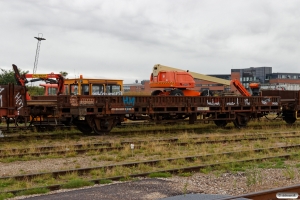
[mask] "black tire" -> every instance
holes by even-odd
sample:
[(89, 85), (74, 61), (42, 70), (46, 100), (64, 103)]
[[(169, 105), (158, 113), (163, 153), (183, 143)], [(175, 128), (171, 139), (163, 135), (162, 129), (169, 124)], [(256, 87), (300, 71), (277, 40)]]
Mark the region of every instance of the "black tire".
[(293, 124), (296, 120), (296, 118), (294, 117), (285, 117), (284, 119), (287, 124)]
[(93, 130), (88, 124), (82, 124), (84, 123), (80, 124), (76, 124), (77, 127), (79, 131), (80, 131), (84, 134), (88, 134), (87, 135), (91, 134)]
[(223, 128), (227, 125), (227, 121), (225, 120), (215, 120), (214, 122), (216, 126)]
[(201, 92), (200, 96), (213, 96), (213, 93), (209, 90), (205, 90)]
[[(219, 127), (223, 128), (227, 125), (227, 121), (226, 120), (214, 120), (215, 125), (217, 125)], [(222, 118), (226, 118), (226, 115), (222, 114), (218, 115), (218, 117), (219, 119)]]
[(291, 111), (285, 111), (287, 112), (283, 112), (282, 116), (283, 114), (283, 121), (284, 119), (287, 124), (292, 124), (297, 120), (294, 116), (294, 113)]
[(73, 123), (77, 128), (80, 131), (84, 134), (86, 135), (90, 135), (91, 134), (93, 130), (92, 127), (91, 128), (86, 120), (79, 120), (76, 118), (73, 122)]
[(152, 92), (151, 95), (152, 96), (156, 96), (161, 95), (159, 94), (163, 92), (160, 90), (156, 90)]
[(233, 122), (235, 127), (238, 128), (245, 128), (250, 120), (250, 118), (246, 116), (237, 116), (237, 117)]
[(171, 96), (184, 96), (183, 92), (181, 90), (177, 89), (173, 90), (171, 90), (170, 93)]

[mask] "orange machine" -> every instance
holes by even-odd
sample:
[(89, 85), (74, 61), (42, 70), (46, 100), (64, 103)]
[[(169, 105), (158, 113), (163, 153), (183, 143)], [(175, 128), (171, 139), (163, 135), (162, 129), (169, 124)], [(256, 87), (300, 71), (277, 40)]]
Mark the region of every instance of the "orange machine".
[(237, 80), (232, 80), (232, 83), (235, 87), (240, 93), (241, 95), (246, 96), (251, 96), (251, 95), (241, 83), (240, 81), (236, 79)]
[(242, 85), (240, 81), (236, 79), (237, 80), (232, 80), (232, 83), (235, 87), (240, 93), (241, 95), (246, 96), (259, 96), (260, 84), (261, 83), (250, 83), (249, 86), (252, 91), (252, 95), (250, 94), (246, 88)]
[(149, 84), (151, 88), (164, 88), (164, 91), (158, 90), (153, 91), (151, 95), (164, 95), (183, 96), (200, 96), (200, 92), (192, 90), (188, 90), (187, 88), (193, 88), (195, 87), (195, 83), (194, 79), (188, 72), (182, 71), (161, 71), (155, 72), (153, 71), (150, 78), (150, 82)]
[(249, 86), (252, 91), (252, 96), (259, 96), (260, 94), (260, 83), (250, 83)]
[(44, 84), (40, 84), (38, 85), (44, 87), (44, 96), (56, 95), (57, 93), (58, 88), (58, 84), (54, 84), (42, 83)]

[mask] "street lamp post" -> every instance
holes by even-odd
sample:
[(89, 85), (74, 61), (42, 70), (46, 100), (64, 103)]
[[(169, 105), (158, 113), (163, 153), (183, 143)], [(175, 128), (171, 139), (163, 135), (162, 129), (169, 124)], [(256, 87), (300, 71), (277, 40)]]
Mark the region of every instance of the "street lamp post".
[(40, 48), (41, 42), (42, 40), (46, 40), (47, 39), (43, 38), (43, 34), (41, 32), (40, 34), (39, 32), (38, 37), (33, 37), (38, 40), (37, 45), (36, 53), (35, 58), (34, 66), (33, 70), (33, 74), (35, 74), (37, 69), (38, 60)]

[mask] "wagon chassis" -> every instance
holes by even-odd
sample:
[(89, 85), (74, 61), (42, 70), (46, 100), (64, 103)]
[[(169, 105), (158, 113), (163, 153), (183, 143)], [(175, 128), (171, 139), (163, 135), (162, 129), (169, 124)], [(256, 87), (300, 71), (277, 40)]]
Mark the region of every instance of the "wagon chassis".
[(93, 131), (99, 134), (108, 132), (117, 124), (122, 122), (125, 118), (133, 120), (147, 120), (159, 123), (166, 123), (182, 121), (188, 121), (189, 124), (193, 124), (197, 121), (214, 121), (217, 126), (224, 127), (228, 122), (233, 122), (236, 127), (245, 127), (250, 120), (254, 118), (259, 118), (264, 116), (271, 112), (275, 112), (280, 113), (280, 97), (191, 97), (169, 96), (73, 96), (61, 95), (57, 97), (58, 107), (57, 109), (60, 117), (69, 119), (83, 132), (89, 133)]

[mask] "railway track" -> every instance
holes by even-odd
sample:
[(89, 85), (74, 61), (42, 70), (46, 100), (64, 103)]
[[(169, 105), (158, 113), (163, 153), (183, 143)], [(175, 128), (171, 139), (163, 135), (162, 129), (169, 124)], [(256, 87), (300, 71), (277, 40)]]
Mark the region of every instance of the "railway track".
[[(96, 153), (103, 152), (113, 151), (117, 150), (117, 151), (125, 149), (129, 145), (133, 143), (136, 149), (141, 148), (141, 145), (149, 143), (149, 141), (141, 140), (135, 141), (121, 141), (116, 147), (116, 144), (111, 142), (96, 142), (84, 144), (63, 145), (49, 146), (43, 146), (31, 148), (18, 148), (4, 149), (0, 149), (0, 159), (16, 157), (34, 156), (38, 156), (38, 157), (51, 154), (64, 155), (74, 151), (77, 154), (83, 154), (91, 151)], [(219, 136), (212, 139), (208, 137), (195, 137), (189, 138), (190, 142), (182, 142), (180, 138), (169, 138), (152, 140), (151, 142), (155, 142), (159, 145), (168, 145), (186, 146), (191, 144), (195, 145), (208, 144), (225, 143), (229, 143), (245, 141), (255, 141), (268, 140), (272, 136), (272, 139), (285, 139), (300, 138), (300, 135), (295, 135), (295, 132), (288, 133), (282, 134), (276, 136), (271, 135), (257, 135), (240, 136), (236, 135), (227, 137)], [(287, 135), (291, 133), (293, 135)]]
[[(17, 142), (35, 140), (51, 139), (52, 140), (60, 140), (66, 138), (71, 139), (73, 138), (93, 136), (91, 135), (85, 135), (78, 131), (68, 131), (66, 132), (59, 132), (53, 133), (49, 132), (35, 133), (34, 134), (30, 133), (24, 133), (20, 134), (16, 133), (4, 134), (0, 134), (0, 143), (7, 142)], [(168, 126), (161, 127), (148, 130), (146, 129), (141, 131), (141, 129), (131, 130), (117, 129), (106, 136), (113, 135), (121, 135), (123, 136), (152, 134), (170, 133), (172, 134), (177, 133), (187, 132), (200, 133), (211, 133), (221, 129), (212, 125), (213, 126), (201, 127), (197, 127), (193, 126), (190, 128), (180, 128), (176, 127)], [(269, 126), (256, 125), (248, 127), (249, 129), (256, 130), (264, 130), (278, 128), (282, 128), (284, 127), (289, 128), (293, 127), (297, 128), (297, 125), (278, 125), (274, 124)], [(232, 127), (227, 127), (220, 130), (223, 132), (230, 131), (236, 128)], [(93, 135), (94, 136), (100, 136), (98, 135)]]
[[(222, 165), (226, 165), (236, 163), (241, 163), (258, 161), (267, 160), (277, 158), (288, 158), (294, 155), (294, 153), (282, 153), (282, 150), (288, 151), (292, 150), (296, 148), (300, 148), (300, 145), (291, 145), (293, 146), (277, 147), (249, 150), (243, 151), (239, 151), (227, 152), (216, 154), (198, 155), (165, 159), (125, 163), (121, 164), (109, 165), (94, 167), (74, 169), (64, 170), (49, 172), (19, 175), (13, 176), (1, 177), (0, 181), (6, 180), (29, 181), (37, 177), (50, 176), (55, 179), (59, 178), (61, 176), (72, 173), (76, 173), (81, 176), (88, 177), (90, 172), (96, 170), (102, 170), (103, 172), (117, 168), (128, 168), (132, 173), (124, 175), (108, 177), (103, 177), (96, 179), (89, 179), (89, 181), (97, 184), (104, 180), (108, 179), (113, 180), (119, 180), (126, 177), (143, 177), (155, 172), (167, 172), (175, 174), (179, 172), (194, 172), (207, 167), (214, 167)], [(56, 190), (61, 188), (65, 183), (58, 184), (47, 186), (41, 186), (38, 188), (46, 188), (52, 190)], [(30, 189), (17, 189), (19, 190), (1, 191), (1, 193), (9, 193), (16, 194), (21, 191), (28, 190)], [(171, 163), (177, 167), (173, 167), (169, 168), (168, 167), (161, 169), (163, 168), (159, 165), (166, 162)], [(254, 152), (259, 153), (260, 151), (259, 157), (253, 158), (244, 158), (249, 154)], [(140, 165), (145, 166), (150, 166), (152, 170), (142, 172), (139, 168)], [(180, 166), (181, 161), (176, 165), (175, 163), (182, 160), (189, 161), (189, 166)], [(222, 156), (227, 156), (227, 160), (223, 162), (218, 162), (218, 158)], [(206, 162), (212, 158), (216, 159), (214, 163)], [(261, 153), (268, 152), (265, 154)], [(245, 159), (240, 159), (242, 157)]]

